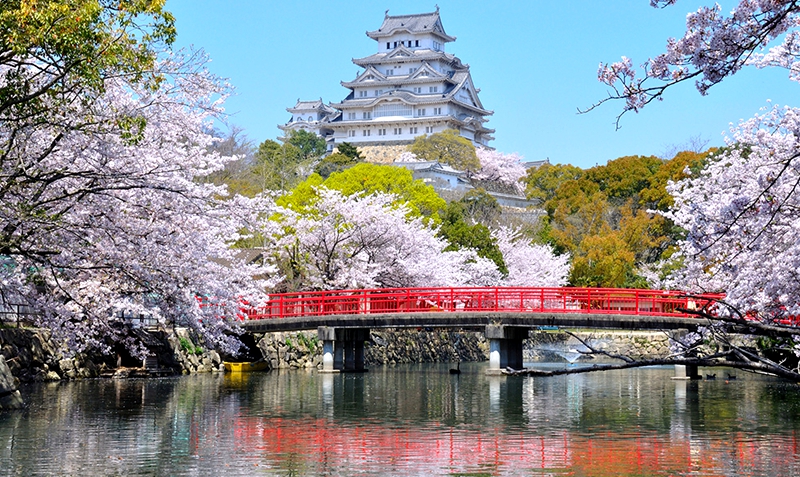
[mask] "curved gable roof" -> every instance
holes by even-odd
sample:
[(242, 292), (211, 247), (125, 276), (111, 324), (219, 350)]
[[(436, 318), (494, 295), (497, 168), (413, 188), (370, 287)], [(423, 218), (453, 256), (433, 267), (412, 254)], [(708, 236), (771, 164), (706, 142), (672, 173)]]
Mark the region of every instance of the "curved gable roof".
[(405, 31), (412, 34), (419, 33), (432, 33), (447, 42), (455, 41), (457, 39), (445, 33), (437, 8), (437, 12), (419, 14), (392, 16), (388, 16), (388, 10), (383, 23), (378, 30), (367, 32), (367, 36), (376, 40), (390, 36), (398, 32)]

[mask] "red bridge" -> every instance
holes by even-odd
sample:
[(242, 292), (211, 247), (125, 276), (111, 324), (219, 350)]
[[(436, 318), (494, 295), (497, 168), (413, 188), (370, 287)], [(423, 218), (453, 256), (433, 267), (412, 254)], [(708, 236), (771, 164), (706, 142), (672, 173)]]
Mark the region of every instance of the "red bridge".
[[(472, 288), (391, 288), (270, 294), (270, 301), (263, 307), (245, 309), (248, 321), (280, 320), (284, 323), (273, 322), (275, 328), (295, 329), (307, 328), (301, 323), (312, 321), (317, 324), (341, 324), (340, 320), (362, 320), (368, 317), (387, 318), (399, 327), (413, 315), (437, 313), (489, 316), (497, 313), (527, 315), (619, 315), (641, 317), (642, 321), (661, 321), (656, 318), (695, 319), (688, 311), (712, 307), (714, 300), (722, 298), (723, 294), (688, 295), (684, 292), (636, 289), (592, 288), (473, 287)], [(254, 322), (247, 328), (259, 328)], [(299, 328), (294, 327), (288, 322), (297, 323)]]
[(483, 287), (479, 288), (409, 288), (302, 292), (270, 295), (270, 301), (263, 307), (246, 309), (247, 320), (242, 325), (250, 332), (286, 331), (316, 329), (324, 347), (323, 364), (326, 370), (363, 368), (363, 342), (369, 339), (369, 329), (393, 327), (482, 329), (490, 342), (490, 370), (505, 367), (522, 367), (522, 343), (531, 328), (652, 329), (673, 330), (694, 328), (704, 322), (688, 311), (702, 309), (713, 312), (715, 300), (722, 298), (721, 294), (689, 296), (685, 292), (637, 289), (575, 288)]

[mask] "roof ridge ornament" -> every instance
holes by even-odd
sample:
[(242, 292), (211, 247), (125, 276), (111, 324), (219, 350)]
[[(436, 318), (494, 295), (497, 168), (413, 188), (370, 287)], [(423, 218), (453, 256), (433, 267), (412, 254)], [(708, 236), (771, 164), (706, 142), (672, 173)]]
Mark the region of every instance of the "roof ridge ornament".
[(385, 18), (388, 18), (389, 17), (388, 13), (389, 15), (389, 9), (386, 9), (385, 14)]
[[(435, 8), (437, 15), (439, 12), (439, 5), (437, 4), (435, 4)], [(388, 13), (388, 10), (387, 11)]]

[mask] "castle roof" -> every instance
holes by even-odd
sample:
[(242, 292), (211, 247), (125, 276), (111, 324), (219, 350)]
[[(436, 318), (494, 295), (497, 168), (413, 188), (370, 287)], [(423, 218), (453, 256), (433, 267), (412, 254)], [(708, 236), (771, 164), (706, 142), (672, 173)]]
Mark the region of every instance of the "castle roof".
[(452, 54), (441, 51), (436, 51), (428, 49), (409, 49), (402, 44), (391, 51), (377, 53), (366, 57), (353, 59), (353, 63), (359, 66), (366, 67), (370, 65), (398, 63), (413, 61), (434, 61), (439, 60), (452, 65), (457, 68), (469, 67), (461, 63), (460, 59)]
[(445, 42), (455, 41), (457, 39), (446, 34), (442, 25), (438, 10), (434, 12), (408, 15), (388, 16), (388, 10), (381, 27), (377, 30), (366, 33), (369, 37), (376, 40), (394, 35), (396, 33), (405, 31), (412, 34), (429, 33), (436, 35)]
[(288, 112), (292, 113), (306, 111), (314, 110), (329, 113), (335, 112), (335, 110), (329, 106), (323, 103), (321, 97), (319, 100), (307, 101), (302, 101), (298, 99), (296, 104), (294, 107), (286, 108)]

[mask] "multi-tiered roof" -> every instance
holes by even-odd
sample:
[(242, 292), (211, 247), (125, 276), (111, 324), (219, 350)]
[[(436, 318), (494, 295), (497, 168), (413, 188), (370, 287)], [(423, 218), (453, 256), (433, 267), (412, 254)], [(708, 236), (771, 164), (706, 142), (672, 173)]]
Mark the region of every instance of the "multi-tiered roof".
[(456, 40), (445, 32), (437, 8), (436, 12), (411, 15), (389, 16), (388, 11), (380, 28), (366, 34), (378, 43), (378, 53), (351, 61), (364, 69), (353, 80), (340, 83), (351, 91), (342, 102), (329, 104), (338, 111), (325, 117), (323, 125), (318, 125), (316, 131), (327, 138), (331, 146), (346, 141), (358, 145), (385, 145), (410, 143), (416, 136), (440, 132), (446, 129), (457, 129), (476, 145), (487, 146), (494, 131), (484, 126), (491, 111), (484, 108), (478, 97), (479, 89), (474, 87), (468, 66), (455, 56), (445, 52), (445, 44)]

